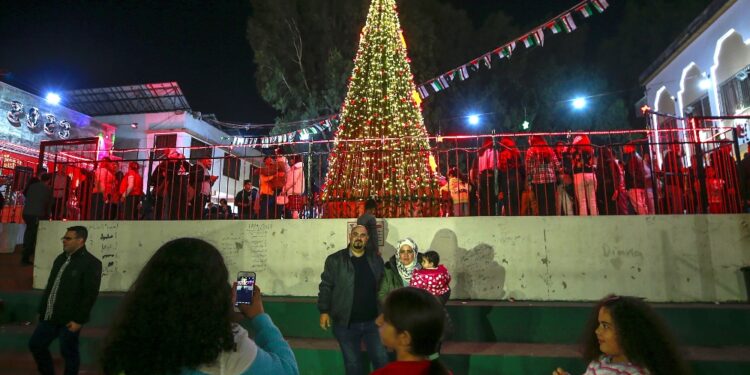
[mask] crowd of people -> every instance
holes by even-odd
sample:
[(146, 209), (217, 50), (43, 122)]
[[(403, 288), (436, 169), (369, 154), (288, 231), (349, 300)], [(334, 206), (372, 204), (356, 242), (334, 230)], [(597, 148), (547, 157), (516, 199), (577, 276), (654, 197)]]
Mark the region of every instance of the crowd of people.
[[(560, 140), (551, 146), (543, 136), (533, 135), (528, 138), (528, 147), (520, 148), (513, 137), (504, 136), (495, 142), (488, 138), (476, 152), (466, 154), (468, 168), (453, 165), (437, 168), (441, 203), (440, 216), (569, 216), (739, 213), (750, 211), (750, 158), (747, 153), (738, 163), (733, 159), (731, 147), (727, 145), (686, 158), (684, 144), (672, 143), (660, 147), (634, 142), (616, 146), (593, 144), (587, 135), (576, 135), (569, 144)], [(63, 164), (58, 164), (52, 173), (40, 172), (33, 182), (44, 177), (52, 195), (50, 199), (24, 194), (24, 201), (33, 205), (34, 216), (59, 220), (125, 220), (288, 219), (321, 217), (325, 210), (317, 190), (311, 195), (307, 182), (309, 171), (300, 154), (284, 156), (279, 150), (263, 158), (262, 165), (251, 168), (250, 178), (243, 181), (243, 188), (233, 196), (222, 197), (221, 186), (215, 186), (219, 176), (212, 175), (212, 159), (203, 158), (191, 162), (175, 149), (169, 149), (150, 164), (152, 172), (147, 176), (142, 175), (147, 166), (134, 161), (125, 162), (103, 157), (92, 171), (81, 170), (81, 178), (74, 188)]]
[[(630, 142), (618, 147), (594, 145), (586, 134), (575, 136), (570, 143), (559, 141), (553, 147), (543, 136), (533, 135), (528, 138), (529, 148), (522, 152), (512, 137), (501, 137), (498, 143), (488, 140), (480, 148), (467, 176), (456, 166), (449, 167), (446, 178), (441, 178), (442, 216), (536, 216), (650, 215), (659, 214), (739, 213), (750, 208), (750, 161), (746, 153), (738, 169), (730, 147), (725, 145), (706, 153), (701, 159), (692, 154), (689, 164), (683, 163), (683, 144), (668, 144), (659, 149), (635, 142)], [(741, 176), (745, 177), (743, 193)]]
[[(236, 304), (236, 284), (231, 283), (228, 269), (219, 250), (206, 241), (193, 238), (180, 238), (163, 244), (148, 261), (126, 294), (100, 351), (98, 366), (104, 374), (120, 375), (161, 374), (203, 375), (209, 374), (299, 374), (299, 369), (293, 350), (264, 309), (261, 289), (255, 284), (251, 304)], [(395, 254), (385, 263), (377, 247), (372, 247), (365, 225), (355, 225), (349, 234), (348, 246), (326, 257), (319, 287), (320, 328), (331, 329), (340, 346), (346, 375), (378, 374), (448, 375), (453, 374), (441, 357), (441, 349), (447, 335), (450, 318), (444, 307), (450, 296), (450, 275), (435, 250), (420, 254), (414, 239), (406, 238), (398, 242)], [(583, 359), (589, 363), (584, 375), (603, 374), (636, 375), (689, 374), (690, 370), (676, 348), (675, 341), (662, 320), (645, 302), (638, 298), (609, 295), (596, 304), (585, 327), (581, 347)], [(102, 262), (86, 250), (87, 228), (73, 225), (62, 236), (63, 252), (56, 257), (39, 305), (39, 321), (28, 344), (41, 374), (54, 374), (53, 361), (48, 347), (58, 339), (67, 374), (77, 374), (80, 366), (79, 338), (98, 296), (102, 273)], [(372, 365), (362, 361), (361, 351), (363, 342)], [(248, 319), (251, 333), (238, 323)], [(564, 369), (556, 368), (552, 375), (568, 374)]]

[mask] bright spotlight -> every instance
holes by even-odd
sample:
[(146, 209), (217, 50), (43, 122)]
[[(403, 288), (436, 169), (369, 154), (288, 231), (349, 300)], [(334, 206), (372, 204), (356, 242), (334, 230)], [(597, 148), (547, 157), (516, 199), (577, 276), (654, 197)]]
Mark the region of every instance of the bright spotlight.
[(701, 80), (698, 85), (701, 90), (707, 90), (711, 88), (712, 84), (710, 79), (706, 78), (705, 78)]
[(525, 120), (522, 124), (522, 126), (521, 124), (523, 130), (528, 130), (530, 125), (530, 123), (529, 122)]
[(55, 105), (59, 104), (61, 100), (61, 98), (58, 94), (50, 92), (50, 93), (47, 94), (45, 100), (49, 103)]
[(572, 104), (573, 108), (579, 110), (585, 108), (587, 104), (587, 100), (586, 99), (582, 97), (578, 97), (572, 101)]
[(472, 125), (478, 125), (480, 120), (479, 117), (479, 115), (470, 115), (468, 118), (469, 124)]

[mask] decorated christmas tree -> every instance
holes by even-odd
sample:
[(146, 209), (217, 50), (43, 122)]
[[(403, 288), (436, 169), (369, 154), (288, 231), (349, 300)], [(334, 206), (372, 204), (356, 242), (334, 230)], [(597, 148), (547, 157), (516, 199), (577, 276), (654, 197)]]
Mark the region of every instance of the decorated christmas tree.
[(439, 211), (439, 194), (436, 177), (430, 162), (431, 154), (420, 106), (420, 97), (416, 92), (405, 40), (400, 27), (395, 0), (372, 0), (366, 23), (362, 31), (348, 90), (340, 115), (340, 123), (335, 135), (334, 148), (329, 157), (329, 167), (323, 194), (326, 217), (357, 217), (362, 202), (372, 196), (379, 201), (379, 217), (398, 217), (437, 216)]

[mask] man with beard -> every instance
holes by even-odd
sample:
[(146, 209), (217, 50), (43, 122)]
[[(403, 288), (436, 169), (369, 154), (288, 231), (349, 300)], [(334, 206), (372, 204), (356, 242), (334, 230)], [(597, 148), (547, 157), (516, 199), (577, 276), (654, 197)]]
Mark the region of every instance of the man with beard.
[(357, 224), (349, 234), (349, 247), (327, 256), (319, 287), (318, 306), (320, 313), (320, 326), (324, 331), (333, 326), (333, 333), (340, 345), (347, 375), (360, 375), (365, 373), (361, 359), (360, 350), (363, 341), (375, 369), (385, 366), (388, 361), (387, 354), (380, 340), (379, 332), (375, 320), (379, 314), (377, 298), (378, 287), (384, 271), (383, 259), (374, 251), (367, 248), (368, 236), (367, 228)]

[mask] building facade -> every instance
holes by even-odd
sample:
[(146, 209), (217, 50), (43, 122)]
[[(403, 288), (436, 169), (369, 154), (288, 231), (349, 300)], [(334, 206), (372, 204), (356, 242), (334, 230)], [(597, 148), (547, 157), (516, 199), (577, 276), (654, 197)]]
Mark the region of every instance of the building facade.
[[(682, 117), (691, 116), (750, 116), (750, 29), (750, 0), (717, 0), (712, 2), (642, 75), (641, 82), (645, 87), (645, 101), (654, 111)], [(747, 118), (714, 122), (712, 126), (738, 127), (738, 141), (742, 152), (746, 152), (750, 135)], [(664, 117), (654, 117), (652, 123), (655, 129), (674, 126), (683, 128), (691, 126), (683, 121), (672, 121)], [(701, 140), (709, 139), (711, 134), (700, 134)], [(730, 137), (730, 131), (720, 137)]]

